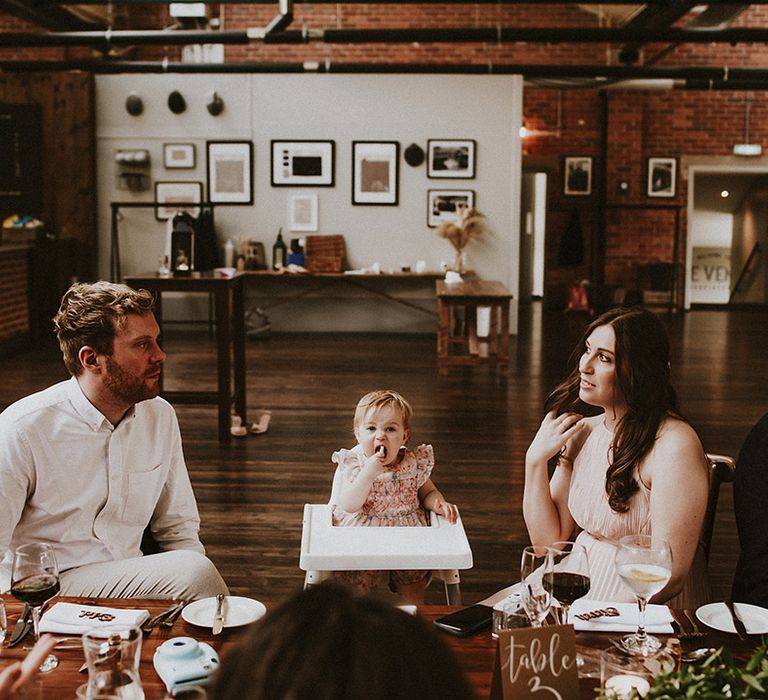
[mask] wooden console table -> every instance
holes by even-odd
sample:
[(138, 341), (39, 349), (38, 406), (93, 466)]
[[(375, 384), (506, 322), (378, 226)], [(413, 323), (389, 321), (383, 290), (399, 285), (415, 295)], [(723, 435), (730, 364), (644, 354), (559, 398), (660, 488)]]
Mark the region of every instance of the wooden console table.
[(295, 293), (262, 307), (267, 310), (282, 304), (299, 300), (331, 287), (348, 285), (362, 290), (372, 295), (381, 297), (400, 305), (433, 317), (436, 312), (395, 295), (388, 290), (391, 281), (412, 282), (435, 280), (443, 277), (445, 273), (437, 271), (415, 272), (383, 272), (379, 273), (345, 272), (327, 272), (303, 274), (264, 270), (244, 272), (251, 284), (256, 284), (260, 281), (276, 281), (283, 285), (300, 287)]
[(126, 283), (132, 287), (147, 289), (156, 297), (155, 316), (162, 329), (162, 311), (161, 296), (163, 292), (205, 292), (214, 296), (217, 349), (217, 391), (163, 391), (163, 375), (160, 380), (162, 396), (173, 402), (195, 404), (216, 404), (218, 408), (218, 434), (220, 442), (230, 442), (231, 410), (233, 403), (235, 412), (246, 425), (245, 325), (244, 318), (244, 275), (239, 273), (230, 278), (219, 277), (209, 273), (194, 273), (190, 276), (158, 277), (154, 272), (126, 277)]
[[(438, 328), (437, 341), (438, 367), (440, 375), (446, 376), (451, 365), (476, 365), (487, 364), (497, 368), (500, 375), (504, 377), (508, 374), (509, 332), (509, 305), (512, 295), (501, 282), (471, 279), (449, 284), (442, 280), (436, 281), (436, 292), (438, 304)], [(490, 307), (490, 322), (487, 336), (478, 336), (477, 319), (478, 307)]]

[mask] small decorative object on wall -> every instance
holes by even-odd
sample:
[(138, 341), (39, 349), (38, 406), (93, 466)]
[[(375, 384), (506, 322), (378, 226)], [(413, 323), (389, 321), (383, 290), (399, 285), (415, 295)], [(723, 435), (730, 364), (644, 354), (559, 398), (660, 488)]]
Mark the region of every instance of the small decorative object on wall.
[(194, 217), (199, 216), (199, 207), (189, 207), (190, 204), (196, 204), (202, 202), (202, 182), (167, 182), (157, 181), (155, 185), (155, 200), (158, 204), (155, 214), (157, 220), (166, 220), (172, 217), (177, 210), (184, 210)]
[(475, 193), (471, 190), (428, 190), (427, 195), (428, 202), (427, 217), (428, 226), (435, 227), (447, 222), (459, 223), (461, 219), (461, 211), (467, 208), (472, 209), (475, 204)]
[(464, 250), (470, 241), (480, 237), (489, 229), (484, 215), (475, 208), (458, 205), (459, 217), (458, 223), (448, 222), (440, 224), (437, 229), (437, 234), (450, 242), (455, 251), (455, 257), (452, 269), (458, 272), (464, 271)]
[(164, 144), (164, 167), (167, 169), (190, 169), (195, 167), (195, 145), (191, 143), (173, 143), (169, 144)]
[(131, 92), (126, 99), (125, 107), (127, 112), (132, 116), (138, 116), (142, 114), (144, 107), (142, 99), (136, 92)]
[(417, 167), (423, 163), (425, 158), (425, 154), (423, 148), (416, 143), (412, 143), (404, 150), (404, 158), (407, 164), (413, 167)]
[(271, 141), (271, 186), (334, 186), (334, 161), (335, 141)]
[(428, 178), (466, 178), (470, 179), (475, 177), (475, 162), (476, 142), (472, 140), (428, 140)]
[(674, 197), (676, 192), (676, 158), (672, 157), (652, 157), (648, 159), (647, 197)]
[(208, 95), (206, 106), (207, 110), (212, 116), (216, 116), (220, 115), (224, 108), (224, 104), (223, 100), (216, 91), (214, 91)]
[(318, 198), (317, 194), (298, 194), (290, 196), (289, 205), (290, 231), (307, 231), (314, 232), (318, 230)]
[(186, 102), (182, 94), (178, 91), (174, 91), (169, 94), (167, 103), (170, 110), (175, 114), (182, 114), (186, 109)]
[(357, 205), (398, 205), (399, 142), (382, 142), (354, 141), (352, 145), (353, 165), (352, 204)]
[(252, 163), (253, 145), (251, 141), (208, 141), (207, 146), (207, 170), (208, 200), (213, 203), (240, 204), (253, 204), (253, 167)]
[(587, 195), (591, 194), (592, 174), (592, 157), (586, 156), (577, 156), (573, 157), (566, 157), (564, 165), (564, 195)]

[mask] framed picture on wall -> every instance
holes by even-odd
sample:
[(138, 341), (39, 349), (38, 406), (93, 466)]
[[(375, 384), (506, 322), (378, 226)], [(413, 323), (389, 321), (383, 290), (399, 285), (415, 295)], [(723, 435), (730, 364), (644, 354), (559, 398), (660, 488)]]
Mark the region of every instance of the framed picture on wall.
[(236, 205), (240, 204), (249, 205), (253, 203), (253, 144), (249, 141), (208, 141), (206, 145), (207, 153), (207, 172), (208, 198), (210, 202)]
[(584, 156), (570, 156), (565, 158), (564, 165), (564, 195), (590, 195), (592, 184), (592, 157)]
[(676, 190), (676, 158), (672, 157), (652, 157), (648, 159), (647, 196), (652, 197), (674, 197)]
[(191, 143), (172, 143), (163, 145), (164, 153), (164, 167), (167, 169), (190, 169), (195, 167), (195, 145)]
[(155, 186), (155, 200), (158, 204), (155, 210), (156, 220), (166, 220), (172, 217), (179, 210), (187, 211), (192, 216), (196, 218), (199, 214), (199, 207), (189, 206), (202, 202), (203, 187), (201, 182), (170, 182), (156, 181)]
[(296, 194), (291, 196), (289, 203), (289, 209), (290, 231), (299, 231), (316, 232), (318, 229), (318, 194)]
[(335, 141), (278, 141), (271, 141), (271, 186), (334, 186), (334, 161)]
[(352, 145), (352, 201), (353, 205), (398, 205), (398, 180), (399, 142), (384, 142), (354, 141)]
[(475, 177), (475, 166), (476, 144), (475, 140), (451, 140), (442, 139), (438, 140), (428, 140), (428, 178), (460, 178), (471, 179)]
[(427, 214), (427, 222), (429, 227), (436, 227), (443, 223), (460, 221), (460, 210), (465, 207), (470, 208), (475, 207), (475, 192), (471, 190), (428, 190), (427, 197), (428, 201)]

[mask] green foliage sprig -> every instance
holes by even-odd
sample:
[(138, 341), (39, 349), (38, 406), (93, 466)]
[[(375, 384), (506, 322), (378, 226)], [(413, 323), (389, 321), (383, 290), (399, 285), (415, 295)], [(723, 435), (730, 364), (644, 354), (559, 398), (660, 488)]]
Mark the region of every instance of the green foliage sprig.
[[(692, 699), (717, 700), (751, 700), (768, 698), (768, 642), (764, 638), (744, 667), (740, 668), (729, 653), (722, 646), (701, 662), (683, 665), (681, 669), (663, 672), (655, 678), (648, 693), (644, 696), (643, 700), (685, 700)], [(617, 700), (615, 695), (600, 687), (596, 700)], [(634, 688), (629, 696), (625, 696), (626, 700), (639, 700), (641, 697)]]

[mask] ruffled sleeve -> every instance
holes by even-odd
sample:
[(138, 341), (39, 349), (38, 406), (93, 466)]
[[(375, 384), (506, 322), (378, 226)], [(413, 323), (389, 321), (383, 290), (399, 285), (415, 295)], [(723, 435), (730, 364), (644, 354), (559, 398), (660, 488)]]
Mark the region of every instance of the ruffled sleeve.
[(434, 465), (434, 455), (432, 445), (421, 444), (415, 449), (417, 484), (418, 489), (430, 478)]
[(331, 461), (338, 465), (338, 471), (348, 481), (353, 482), (362, 466), (362, 460), (360, 455), (355, 449), (351, 450), (342, 448), (332, 454)]

